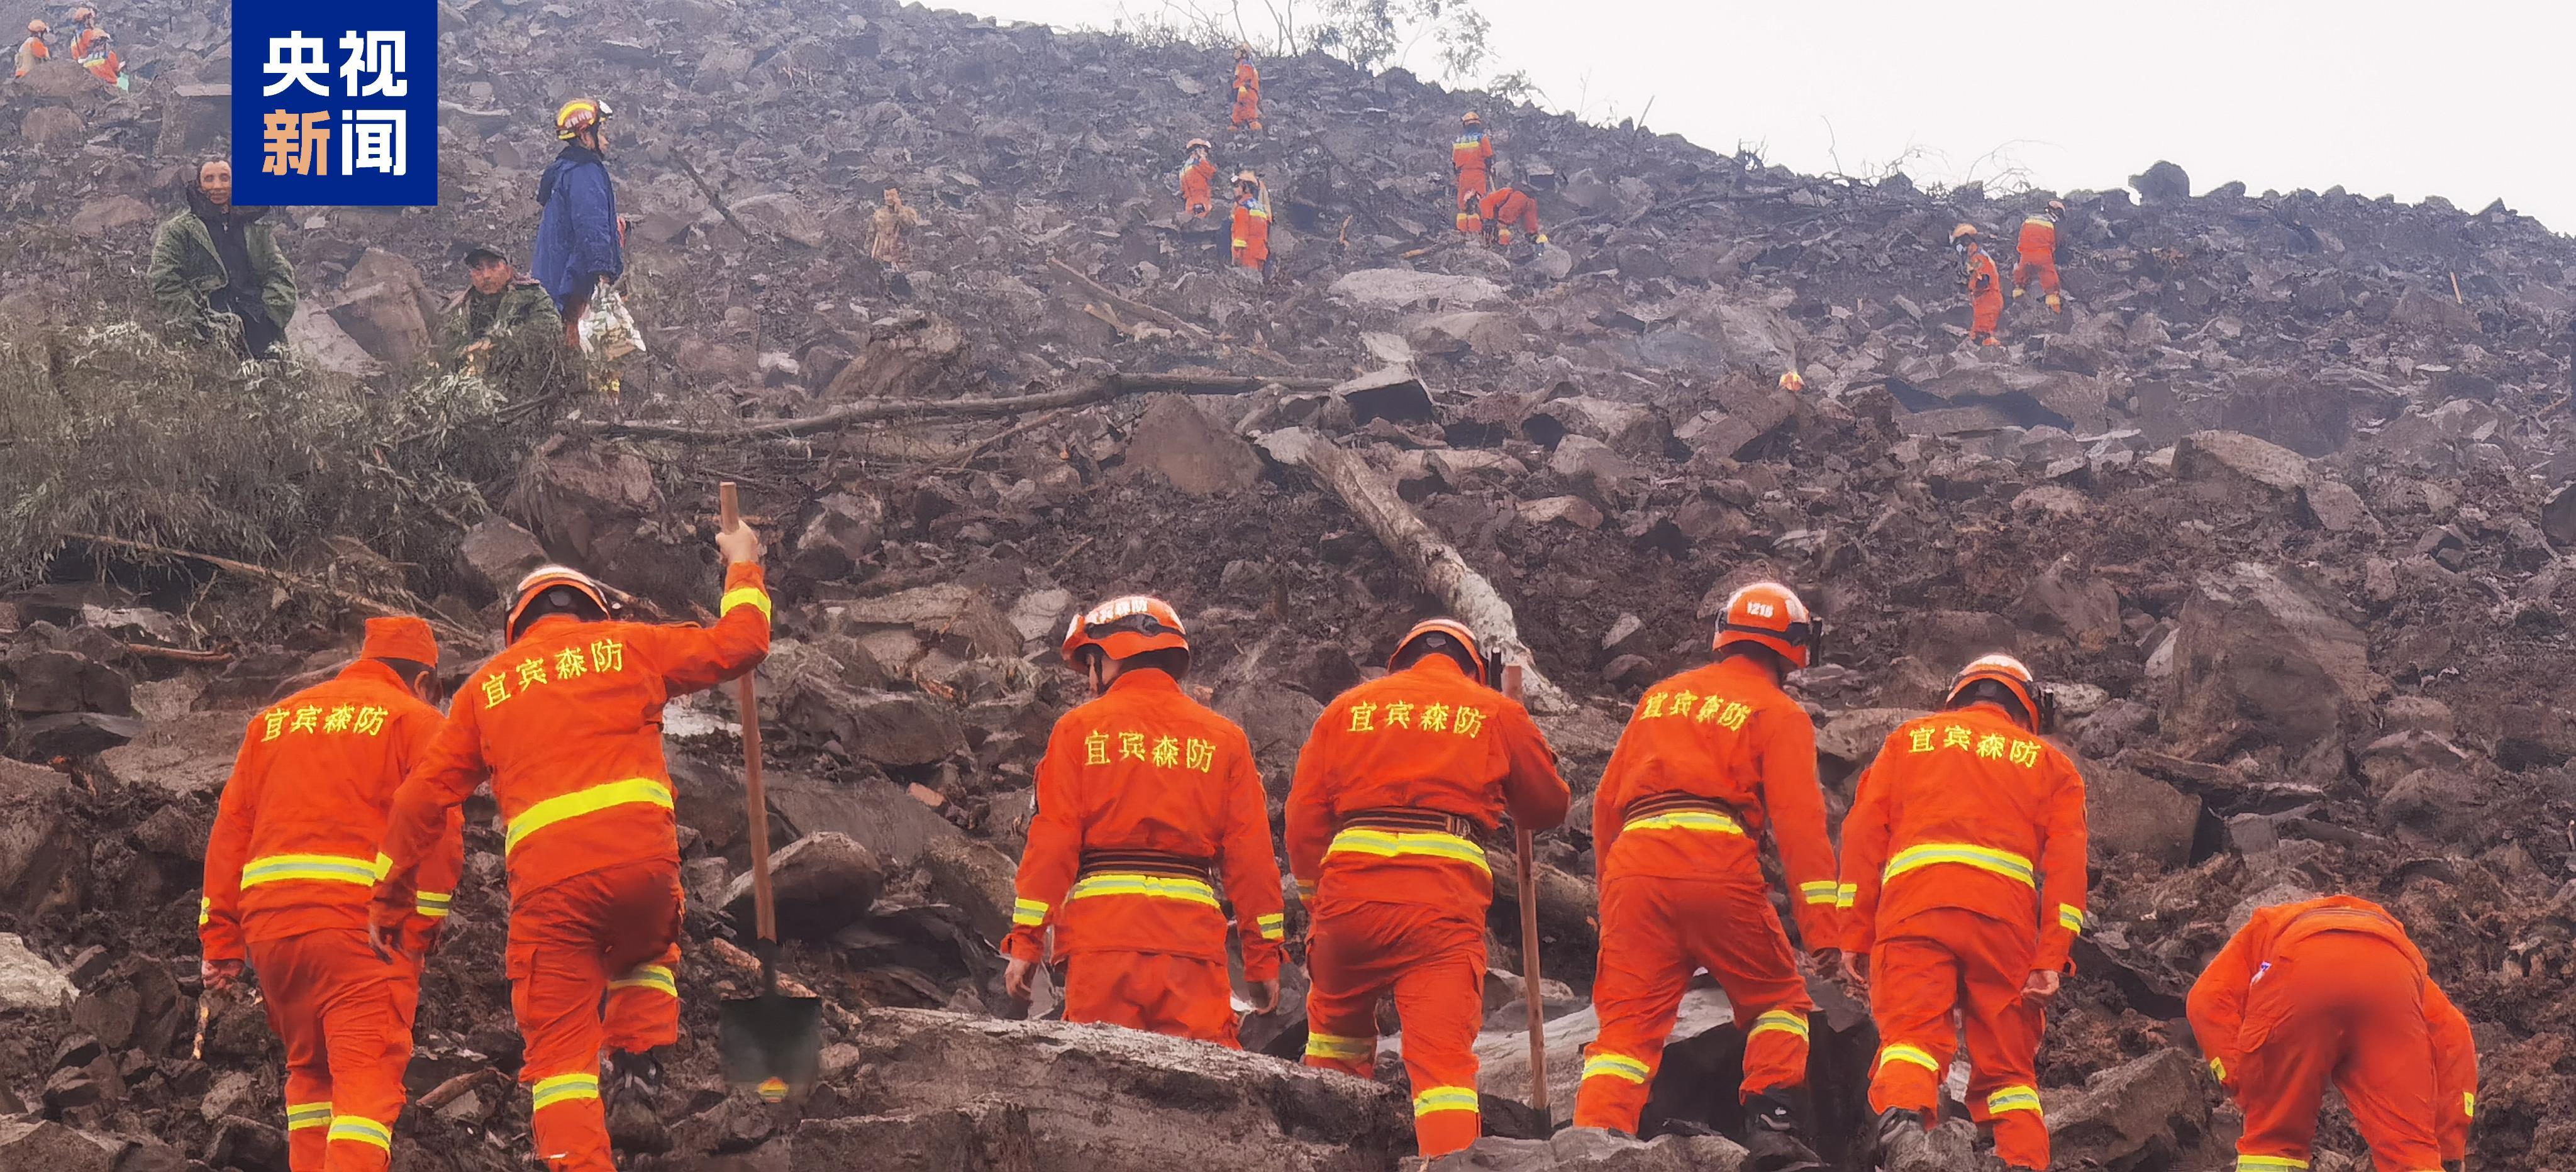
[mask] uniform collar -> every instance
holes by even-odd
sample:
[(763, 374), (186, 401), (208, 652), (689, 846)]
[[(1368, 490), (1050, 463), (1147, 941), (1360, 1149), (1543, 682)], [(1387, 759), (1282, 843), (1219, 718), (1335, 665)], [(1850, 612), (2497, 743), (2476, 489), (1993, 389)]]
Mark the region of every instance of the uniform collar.
[(1178, 693), (1180, 689), (1177, 680), (1167, 672), (1153, 668), (1138, 668), (1125, 671), (1110, 683), (1107, 691), (1110, 695), (1130, 688), (1162, 692)]
[(1463, 680), (1467, 679), (1464, 669), (1445, 654), (1427, 654), (1402, 671), (1409, 673), (1429, 672), (1436, 675), (1443, 675)]
[(407, 684), (392, 667), (380, 660), (362, 658), (352, 663), (336, 675), (336, 680), (354, 682), (378, 682), (405, 691), (409, 690)]
[(585, 621), (572, 614), (557, 612), (542, 616), (522, 630), (518, 641), (526, 641), (537, 636), (541, 633), (552, 631), (565, 624), (577, 624)]
[(1995, 719), (2025, 733), (2030, 731), (2007, 709), (1995, 701), (1981, 699), (1973, 702), (1965, 708), (1953, 710), (1962, 713), (1975, 713), (1981, 710)]
[(1720, 659), (1713, 666), (1722, 678), (1741, 678), (1749, 682), (1758, 681), (1761, 685), (1777, 688), (1780, 682), (1774, 679), (1770, 670), (1751, 655), (1739, 654)]

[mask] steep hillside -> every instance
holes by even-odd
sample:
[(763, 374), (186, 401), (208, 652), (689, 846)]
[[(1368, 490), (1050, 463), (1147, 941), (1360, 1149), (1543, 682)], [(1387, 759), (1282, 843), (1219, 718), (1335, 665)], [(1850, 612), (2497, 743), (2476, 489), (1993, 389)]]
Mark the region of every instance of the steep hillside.
[[(2477, 1030), (2484, 1067), (2474, 1165), (2535, 1171), (2576, 1163), (2569, 998), (2576, 976), (2576, 695), (2568, 680), (2576, 527), (2562, 334), (2576, 305), (2576, 244), (2513, 212), (2222, 187), (2198, 197), (2168, 163), (2114, 192), (2062, 192), (2066, 315), (2012, 302), (1999, 350), (1968, 347), (1950, 227), (1973, 222), (1998, 244), (2050, 197), (1815, 177), (1311, 58), (1264, 62), (1265, 133), (1224, 134), (1226, 55), (869, 3), (445, 3), (441, 206), (433, 210), (283, 209), (278, 233), (305, 286), (295, 369), (245, 372), (169, 354), (132, 329), (149, 233), (223, 126), (221, 12), (165, 3), (109, 15), (141, 81), (122, 98), (55, 70), (0, 90), (0, 114), (37, 148), (0, 155), (12, 263), (0, 277), (0, 443), (15, 449), (2, 566), (0, 889), (0, 1008), (0, 1102), (107, 1142), (0, 1118), (0, 1153), (118, 1168), (284, 1168), (276, 1051), (256, 1007), (225, 1007), (194, 1059), (196, 887), (216, 794), (249, 711), (349, 653), (364, 600), (424, 600), (447, 622), (452, 679), (487, 655), (500, 592), (539, 558), (574, 561), (678, 619), (715, 597), (704, 518), (728, 478), (771, 538), (780, 644), (760, 673), (777, 843), (839, 832), (873, 861), (800, 874), (788, 968), (834, 1000), (826, 1086), (777, 1107), (725, 1095), (712, 1050), (716, 997), (748, 985), (718, 942), (748, 938), (728, 905), (748, 858), (730, 699), (682, 701), (670, 720), (688, 880), (687, 1029), (667, 1092), (614, 1118), (636, 1168), (1390, 1168), (1411, 1149), (1409, 1118), (1390, 1089), (1298, 1070), (1303, 1009), (1246, 1021), (1247, 1056), (1018, 1018), (995, 953), (1046, 730), (1079, 693), (1052, 645), (1076, 605), (1147, 589), (1182, 608), (1200, 652), (1191, 682), (1253, 735), (1276, 814), (1310, 722), (1440, 602), (1317, 469), (1354, 466), (1494, 584), (1557, 696), (1541, 712), (1578, 797), (1574, 825), (1539, 837), (1557, 1114), (1567, 1114), (1594, 953), (1589, 793), (1643, 687), (1702, 658), (1718, 600), (1761, 576), (1792, 582), (1829, 618), (1824, 662), (1791, 681), (1813, 713), (1834, 817), (1883, 736), (1974, 653), (2011, 648), (2057, 685), (2094, 800), (2093, 919), (2040, 1066), (2062, 1167), (2219, 1169), (2241, 1120), (2199, 1071), (2180, 1001), (2203, 960), (2253, 908), (2303, 893), (2352, 890), (2395, 908)], [(614, 404), (434, 377), (417, 366), (470, 243), (527, 252), (552, 109), (580, 92), (609, 99), (635, 306), (654, 348)], [(529, 1150), (502, 952), (501, 836), (478, 798), (458, 913), (427, 984), (399, 1169), (510, 1169)], [(1454, 240), (1445, 144), (1470, 106), (1501, 133), (1505, 173), (1537, 190), (1553, 245), (1513, 258)], [(1278, 197), (1276, 285), (1227, 269), (1224, 221), (1179, 215), (1180, 144), (1204, 134)], [(1648, 1128), (1733, 1127), (1736, 1040), (1710, 990), (1677, 1034)], [(1816, 1112), (1833, 1156), (1859, 1120), (1867, 1015), (1821, 982)], [(1516, 977), (1488, 991), (1487, 1123), (1528, 1135), (1522, 1006)], [(1724, 1140), (1681, 1137), (1597, 1158), (1499, 1145), (1488, 1167), (1730, 1167)], [(866, 216), (891, 185), (923, 212), (909, 273), (868, 260)], [(1518, 906), (1509, 882), (1492, 915), (1494, 967), (1518, 971)], [(110, 401), (129, 427), (66, 420)], [(2361, 1152), (2338, 1106), (2326, 1146)]]

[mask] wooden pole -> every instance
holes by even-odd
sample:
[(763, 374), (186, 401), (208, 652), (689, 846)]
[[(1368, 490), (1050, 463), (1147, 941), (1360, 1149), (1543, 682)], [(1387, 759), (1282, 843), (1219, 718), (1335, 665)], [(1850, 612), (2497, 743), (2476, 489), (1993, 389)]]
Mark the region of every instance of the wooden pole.
[[(738, 680), (739, 721), (746, 762), (745, 781), (748, 809), (757, 939), (773, 942), (777, 939), (769, 863), (768, 825), (762, 771), (760, 730), (753, 671), (746, 671)], [(720, 528), (727, 532), (741, 523), (737, 484), (733, 482), (720, 483)]]
[[(1546, 1066), (1545, 1017), (1543, 1001), (1533, 832), (1526, 825), (1516, 825), (1516, 874), (1521, 926), (1524, 996), (1528, 1011), (1532, 1106), (1553, 1129), (1553, 1122)], [(1522, 699), (1522, 665), (1511, 664), (1504, 666), (1501, 692), (1516, 703)]]

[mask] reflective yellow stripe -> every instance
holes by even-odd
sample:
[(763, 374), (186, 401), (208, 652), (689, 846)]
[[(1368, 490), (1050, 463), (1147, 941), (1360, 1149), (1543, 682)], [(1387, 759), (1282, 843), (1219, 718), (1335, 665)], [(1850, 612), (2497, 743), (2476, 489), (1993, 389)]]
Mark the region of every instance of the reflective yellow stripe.
[(1476, 1112), (1480, 1109), (1476, 1089), (1469, 1087), (1434, 1087), (1415, 1095), (1413, 1102), (1414, 1114), (1418, 1117), (1439, 1111), (1459, 1111)]
[(1021, 898), (1016, 900), (1013, 916), (1013, 924), (1020, 926), (1035, 926), (1043, 923), (1049, 910), (1049, 905), (1042, 902)]
[(585, 1073), (553, 1076), (538, 1080), (532, 1087), (532, 1109), (539, 1109), (559, 1103), (598, 1098), (598, 1075)]
[(391, 1127), (372, 1120), (354, 1116), (337, 1116), (330, 1123), (326, 1142), (360, 1142), (390, 1151)]
[(1748, 1032), (1748, 1038), (1769, 1031), (1789, 1033), (1803, 1040), (1810, 1038), (1810, 1027), (1805, 1015), (1785, 1010), (1772, 1010), (1761, 1014)]
[(664, 783), (647, 778), (634, 778), (589, 787), (535, 803), (509, 822), (504, 855), (513, 852), (528, 835), (560, 822), (628, 804), (649, 803), (668, 810), (674, 806), (671, 791)]
[(1873, 1070), (1882, 1069), (1889, 1061), (1902, 1061), (1918, 1065), (1938, 1075), (1942, 1073), (1941, 1067), (1929, 1053), (1917, 1047), (1907, 1044), (1892, 1044), (1882, 1048)]
[(291, 1131), (328, 1126), (333, 1118), (333, 1105), (327, 1102), (300, 1104), (288, 1104), (286, 1108), (287, 1129)]
[(198, 925), (202, 928), (210, 922), (211, 916), (211, 899), (201, 896), (200, 905), (200, 913), (198, 919)]
[(2060, 926), (2080, 934), (2083, 929), (2085, 921), (2085, 913), (2082, 909), (2069, 905), (2060, 904), (2058, 913)]
[(1219, 902), (1212, 887), (1203, 881), (1175, 877), (1138, 874), (1112, 873), (1091, 876), (1076, 883), (1067, 896), (1068, 901), (1101, 896), (1130, 895), (1179, 900), (1217, 907)]
[(2295, 1172), (2311, 1167), (2307, 1161), (2284, 1157), (2249, 1155), (2240, 1155), (2236, 1162), (2237, 1172)]
[(2474, 1092), (2463, 1091), (2462, 1096), (2463, 1116), (2474, 1119), (2476, 1111), (2476, 1097)]
[(421, 891), (416, 893), (415, 906), (417, 914), (427, 918), (445, 918), (450, 914), (452, 902), (452, 893)]
[(1710, 811), (1681, 810), (1643, 816), (1627, 821), (1622, 828), (1623, 832), (1643, 830), (1677, 830), (1744, 835), (1743, 828), (1733, 818)]
[(1317, 892), (1317, 884), (1311, 881), (1297, 880), (1295, 886), (1301, 899), (1313, 899)]
[(1276, 940), (1284, 939), (1284, 914), (1270, 914), (1259, 917), (1256, 922), (1259, 933), (1263, 939)]
[(1809, 881), (1800, 885), (1801, 895), (1807, 904), (1814, 905), (1833, 906), (1837, 903), (1838, 893), (1838, 885), (1833, 881)]
[(1884, 881), (1913, 870), (1940, 864), (1960, 864), (1997, 874), (2035, 887), (2034, 866), (2028, 858), (2012, 853), (1969, 844), (1935, 843), (1919, 845), (1899, 852), (1888, 862), (1882, 877)]
[(674, 997), (678, 996), (675, 974), (670, 968), (656, 964), (643, 964), (627, 971), (608, 985), (611, 990), (633, 987), (647, 987), (657, 989)]
[(2208, 1061), (2209, 1068), (2215, 1078), (2223, 1082), (2228, 1077), (2223, 1061), (2219, 1058), (2213, 1057)]
[(319, 854), (279, 854), (252, 859), (242, 867), (239, 886), (245, 888), (273, 882), (294, 881), (340, 882), (372, 887), (385, 873), (372, 861), (354, 857)]
[(730, 590), (721, 597), (719, 607), (720, 618), (739, 606), (748, 605), (757, 608), (766, 619), (773, 615), (773, 604), (767, 593), (760, 587), (745, 586)]
[(1850, 909), (1855, 906), (1857, 897), (1858, 885), (1853, 883), (1843, 883), (1837, 887), (1835, 897), (1835, 906), (1839, 909)]
[(1311, 1057), (1339, 1060), (1354, 1060), (1370, 1056), (1375, 1050), (1376, 1038), (1349, 1037), (1310, 1032), (1305, 1053)]
[(1586, 1080), (1596, 1077), (1613, 1077), (1640, 1084), (1646, 1083), (1653, 1073), (1646, 1064), (1633, 1058), (1613, 1053), (1595, 1053), (1587, 1057), (1581, 1076)]
[(1421, 856), (1468, 862), (1490, 875), (1490, 867), (1480, 846), (1463, 837), (1441, 832), (1390, 831), (1365, 827), (1352, 827), (1339, 832), (1328, 847), (1327, 856), (1338, 853), (1354, 853), (1386, 858)]
[(1986, 1102), (1990, 1116), (2018, 1111), (2041, 1112), (2042, 1106), (2036, 1091), (2032, 1087), (2016, 1085), (2002, 1088), (1990, 1094)]

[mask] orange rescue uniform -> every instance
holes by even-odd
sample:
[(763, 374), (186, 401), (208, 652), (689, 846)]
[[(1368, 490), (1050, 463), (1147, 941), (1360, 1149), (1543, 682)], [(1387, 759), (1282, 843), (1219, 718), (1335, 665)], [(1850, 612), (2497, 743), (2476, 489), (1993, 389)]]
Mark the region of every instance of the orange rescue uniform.
[(1972, 248), (1968, 255), (1965, 274), (1973, 310), (1972, 337), (1982, 343), (1992, 343), (2004, 300), (1997, 265), (1982, 249)]
[(1188, 214), (1194, 217), (1203, 217), (1213, 208), (1211, 185), (1217, 171), (1213, 162), (1205, 158), (1196, 158), (1180, 172), (1180, 187)]
[(1409, 667), (1344, 692), (1325, 708), (1302, 752), (1286, 813), (1286, 844), (1292, 872), (1311, 911), (1308, 1064), (1371, 1077), (1377, 1045), (1375, 1005), (1391, 988), (1400, 1020), (1420, 1155), (1431, 1158), (1471, 1145), (1482, 1132), (1473, 1044), (1481, 1026), (1487, 913), (1493, 893), (1489, 862), (1471, 832), (1495, 830), (1506, 807), (1519, 826), (1538, 831), (1561, 823), (1571, 797), (1549, 744), (1521, 705), (1474, 681), (1445, 656), (1428, 655)]
[(730, 565), (717, 623), (710, 628), (545, 616), (473, 674), (457, 695), (448, 724), (398, 793), (384, 850), (391, 860), (374, 909), (377, 923), (408, 900), (414, 872), (438, 824), (488, 776), (506, 826), (507, 873), (513, 900), (507, 958), (515, 1014), (527, 1046), (520, 1079), (532, 1088), (534, 1141), (554, 1172), (614, 1172), (597, 1087), (602, 1046), (639, 1053), (678, 1037), (677, 965), (681, 904), (672, 791), (662, 749), (661, 711), (668, 698), (709, 687), (755, 666), (769, 650), (771, 605), (758, 564)]
[(1844, 948), (1871, 956), (1871, 1008), (1882, 1039), (1869, 1091), (1873, 1110), (1911, 1109), (1934, 1121), (1939, 1088), (1958, 1049), (1951, 1014), (1962, 1010), (1973, 1069), (1968, 1086), (1972, 1117), (1993, 1124), (1997, 1156), (2013, 1168), (2048, 1168), (2049, 1142), (2036, 1087), (2035, 1059), (2044, 1023), (2044, 1008), (2022, 990), (2032, 971), (2063, 970), (2085, 918), (2087, 839), (2083, 778), (2066, 755), (1990, 703), (1978, 703), (1912, 720), (1893, 731), (1859, 784), (1845, 824), (1839, 902), (1846, 901)]
[(1260, 77), (1257, 68), (1248, 60), (1238, 60), (1235, 69), (1233, 83), (1235, 99), (1232, 114), (1232, 125), (1235, 130), (1260, 129)]
[(1277, 978), (1284, 934), (1284, 902), (1261, 778), (1241, 728), (1186, 696), (1169, 673), (1144, 668), (1119, 675), (1104, 695), (1072, 710), (1057, 722), (1037, 774), (1037, 806), (1016, 883), (1015, 923), (1004, 949), (1018, 960), (1043, 960), (1045, 928), (1054, 923), (1056, 954), (1071, 958), (1064, 995), (1066, 1021), (1105, 1023), (1237, 1046), (1226, 960), (1227, 921), (1216, 885), (1233, 908), (1248, 983)]
[(1485, 132), (1479, 129), (1462, 132), (1452, 145), (1453, 170), (1457, 184), (1457, 227), (1462, 233), (1481, 233), (1482, 227), (1478, 203), (1489, 191), (1489, 164), (1495, 152)]
[(2033, 215), (2025, 220), (2020, 232), (2017, 245), (2019, 260), (2013, 273), (2013, 283), (2017, 293), (2036, 277), (2044, 293), (2054, 297), (2060, 292), (2059, 277), (2055, 263), (2057, 229), (2054, 221), (2043, 215)]
[(1496, 224), (1500, 229), (1500, 243), (1511, 244), (1513, 228), (1517, 227), (1528, 236), (1537, 237), (1541, 232), (1535, 199), (1515, 188), (1506, 186), (1485, 196), (1481, 202), (1481, 222)]
[(1813, 949), (1839, 946), (1834, 858), (1816, 773), (1813, 722), (1754, 658), (1738, 654), (1651, 686), (1632, 715), (1596, 792), (1593, 821), (1601, 891), (1601, 947), (1593, 995), (1601, 1032), (1586, 1054), (1574, 1125), (1635, 1132), (1683, 993), (1696, 969), (1705, 968), (1719, 981), (1747, 1035), (1742, 1097), (1804, 1084), (1812, 1004), (1761, 870), (1758, 839), (1767, 826), (1778, 846), (1802, 939)]
[(34, 62), (47, 60), (50, 56), (49, 48), (40, 37), (30, 36), (23, 41), (18, 51), (14, 76), (22, 77), (31, 71)]
[[(297, 693), (252, 717), (219, 807), (206, 858), (200, 925), (203, 954), (209, 961), (248, 960), (266, 990), (268, 1019), (287, 1051), (286, 1107), (290, 1166), (297, 1172), (371, 1172), (387, 1167), (393, 1126), (406, 1098), (402, 1077), (410, 1056), (420, 971), (408, 956), (389, 962), (375, 953), (367, 940), (368, 899), (383, 866), (377, 850), (398, 785), (441, 727), (441, 715), (406, 689), (392, 667), (364, 658), (329, 681)], [(453, 812), (425, 832), (418, 890), (388, 925), (401, 925), (408, 952), (426, 952), (462, 869), (461, 818)]]
[(1256, 195), (1251, 197), (1238, 197), (1234, 208), (1232, 241), (1234, 262), (1238, 266), (1263, 270), (1266, 278), (1269, 258), (1269, 234), (1271, 215), (1266, 199)]
[(2331, 896), (2261, 909), (2231, 940), (2194, 984), (2186, 1008), (2195, 1034), (2219, 1081), (2242, 1105), (2246, 1118), (2236, 1168), (2278, 1172), (2307, 1169), (2323, 1090), (2329, 1079), (2342, 1091), (2377, 1168), (2400, 1172), (2434, 1172), (2442, 1162), (2462, 1160), (2475, 1107), (2476, 1055), (2465, 1019), (2428, 974), (2426, 962), (2396, 919), (2375, 903), (2350, 896)]

